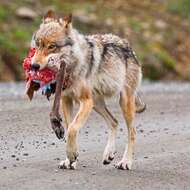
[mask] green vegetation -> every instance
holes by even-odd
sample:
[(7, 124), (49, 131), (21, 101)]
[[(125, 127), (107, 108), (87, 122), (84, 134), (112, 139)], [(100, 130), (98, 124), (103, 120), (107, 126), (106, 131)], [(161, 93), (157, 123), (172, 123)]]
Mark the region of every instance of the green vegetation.
[(133, 18), (129, 18), (128, 21), (129, 25), (134, 31), (135, 32), (137, 33), (142, 31), (142, 26), (141, 21), (137, 20), (138, 19), (131, 17)]
[(5, 21), (3, 20), (7, 19), (8, 15), (8, 10), (3, 7), (0, 6), (0, 21)]
[(178, 14), (184, 17), (185, 18), (190, 19), (190, 0), (170, 0), (167, 4), (167, 8), (170, 12)]
[[(41, 0), (37, 1), (19, 0), (7, 0), (0, 3), (0, 80), (19, 80), (23, 78), (22, 63), (23, 58), (26, 56), (29, 46), (32, 34), (38, 27), (44, 13), (47, 9), (52, 8), (61, 16), (72, 12), (74, 16), (74, 24), (81, 32), (88, 33), (115, 33), (122, 37), (127, 37), (132, 44), (139, 58), (143, 65), (143, 70), (145, 77), (152, 80), (167, 79), (180, 79), (187, 80), (187, 73), (184, 72), (183, 65), (188, 66), (187, 62), (190, 58), (190, 29), (190, 23), (186, 22), (190, 19), (190, 0), (179, 0), (153, 1), (147, 0), (141, 1), (137, 0), (129, 1), (124, 1), (89, 0), (91, 1), (83, 0), (79, 1), (75, 0)], [(31, 19), (20, 18), (17, 14), (17, 10), (21, 7), (26, 7), (34, 11), (38, 16)], [(9, 73), (8, 77), (4, 77), (5, 73)]]

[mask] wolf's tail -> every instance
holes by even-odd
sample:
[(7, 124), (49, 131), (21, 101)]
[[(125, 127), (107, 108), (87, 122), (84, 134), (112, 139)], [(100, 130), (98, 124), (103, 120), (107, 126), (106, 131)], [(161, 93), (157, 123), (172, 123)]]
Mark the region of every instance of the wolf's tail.
[(140, 93), (136, 93), (135, 100), (136, 109), (136, 113), (141, 113), (145, 111), (147, 106), (146, 105), (142, 100), (139, 94)]

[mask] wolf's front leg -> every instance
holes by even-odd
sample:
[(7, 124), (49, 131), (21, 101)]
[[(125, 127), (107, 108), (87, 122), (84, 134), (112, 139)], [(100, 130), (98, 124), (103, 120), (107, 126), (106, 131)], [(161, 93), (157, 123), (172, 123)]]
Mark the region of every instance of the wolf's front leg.
[(77, 136), (79, 129), (83, 126), (89, 115), (93, 107), (93, 101), (91, 96), (90, 94), (86, 96), (84, 96), (82, 95), (79, 101), (80, 101), (80, 106), (79, 110), (74, 119), (69, 125), (68, 130), (67, 137), (67, 141), (66, 150), (67, 158), (65, 161), (61, 161), (59, 167), (59, 168), (64, 169), (76, 169), (76, 164), (78, 155), (77, 146)]
[(62, 108), (65, 121), (65, 128), (68, 129), (69, 125), (71, 122), (71, 117), (73, 110), (73, 102), (72, 98), (66, 96), (62, 96)]

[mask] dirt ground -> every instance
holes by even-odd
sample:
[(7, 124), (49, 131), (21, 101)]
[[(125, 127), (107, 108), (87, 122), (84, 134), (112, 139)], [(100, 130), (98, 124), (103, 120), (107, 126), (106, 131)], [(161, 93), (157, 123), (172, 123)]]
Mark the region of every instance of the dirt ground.
[(59, 141), (51, 130), (48, 116), (51, 107), (49, 102), (39, 95), (31, 102), (19, 94), (15, 95), (3, 93), (0, 97), (0, 190), (67, 190), (122, 190), (126, 189), (135, 190), (150, 190), (161, 189), (166, 190), (170, 189), (185, 190), (189, 189), (190, 185), (190, 94), (190, 84), (149, 84), (144, 83), (142, 90), (144, 99), (148, 106), (147, 111), (141, 114), (137, 114), (135, 125), (138, 131), (136, 146), (134, 165), (132, 171), (122, 171), (114, 168), (114, 164), (121, 159), (124, 149), (126, 141), (126, 128), (118, 105), (115, 100), (109, 101), (110, 108), (119, 121), (119, 128), (117, 138), (117, 153), (115, 159), (110, 165), (106, 166), (102, 165), (102, 154), (106, 143), (107, 135), (107, 128), (104, 122), (100, 116), (93, 112), (85, 126), (80, 132), (79, 137), (80, 150), (79, 161), (77, 170), (61, 170), (57, 168), (59, 161), (65, 158), (65, 142)]

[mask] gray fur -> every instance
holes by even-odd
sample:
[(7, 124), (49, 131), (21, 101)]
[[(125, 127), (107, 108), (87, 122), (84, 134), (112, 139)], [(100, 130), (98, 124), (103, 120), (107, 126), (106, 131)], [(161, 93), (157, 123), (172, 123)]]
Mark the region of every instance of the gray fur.
[[(49, 19), (42, 23), (36, 34), (36, 41), (37, 49), (33, 58), (33, 62), (40, 64), (40, 70), (46, 67), (54, 69), (59, 73), (61, 63), (64, 63), (64, 70), (63, 74), (68, 76), (70, 84), (64, 89), (62, 98), (63, 104), (63, 111), (68, 129), (67, 144), (66, 149), (67, 159), (59, 164), (61, 168), (76, 168), (76, 163), (78, 154), (77, 151), (76, 136), (79, 129), (85, 122), (92, 108), (105, 119), (109, 126), (109, 132), (108, 141), (103, 156), (103, 164), (109, 164), (113, 160), (115, 152), (115, 143), (117, 127), (118, 122), (112, 115), (106, 107), (105, 98), (120, 95), (120, 103), (128, 128), (128, 148), (127, 145), (123, 157), (116, 167), (120, 169), (131, 169), (135, 136), (136, 132), (133, 126), (133, 122), (135, 110), (135, 98), (137, 90), (142, 78), (141, 67), (134, 53), (127, 40), (111, 34), (97, 35), (82, 35), (76, 30), (72, 28), (71, 17), (66, 17), (63, 22), (59, 22), (54, 19)], [(79, 110), (72, 121), (69, 121), (69, 114), (72, 109), (72, 101), (78, 102), (80, 106)], [(59, 138), (62, 138), (63, 133), (59, 128), (57, 132)], [(61, 78), (57, 82), (59, 86), (62, 82)], [(58, 98), (55, 103), (61, 98), (57, 94)], [(53, 50), (51, 49), (52, 45), (50, 44), (57, 44), (53, 46)], [(57, 112), (60, 110), (56, 107)], [(138, 102), (141, 104), (140, 98)], [(58, 88), (55, 89), (58, 93)], [(59, 91), (60, 96), (61, 91)]]

